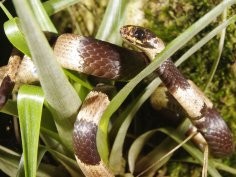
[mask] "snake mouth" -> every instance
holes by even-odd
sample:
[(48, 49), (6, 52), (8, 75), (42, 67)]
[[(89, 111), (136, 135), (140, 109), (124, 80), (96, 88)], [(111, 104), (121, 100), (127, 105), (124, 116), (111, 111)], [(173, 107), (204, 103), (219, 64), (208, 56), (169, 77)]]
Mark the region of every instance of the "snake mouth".
[(138, 40), (134, 40), (136, 39), (132, 37), (132, 27), (130, 26), (124, 26), (120, 28), (120, 34), (123, 40), (128, 43), (134, 45), (136, 45), (137, 41)]

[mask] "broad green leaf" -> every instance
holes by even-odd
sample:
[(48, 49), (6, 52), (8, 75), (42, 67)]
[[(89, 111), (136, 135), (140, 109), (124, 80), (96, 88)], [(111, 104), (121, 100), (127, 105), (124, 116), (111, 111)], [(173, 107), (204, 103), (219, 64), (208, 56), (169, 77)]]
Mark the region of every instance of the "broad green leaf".
[(13, 0), (14, 4), (19, 17), (20, 17), (22, 29), (24, 34), (31, 53), (32, 58), (38, 72), (41, 85), (44, 91), (45, 98), (52, 108), (62, 117), (67, 118), (73, 115), (77, 111), (79, 106), (81, 102), (78, 96), (68, 81), (63, 72), (61, 68), (58, 64), (54, 58), (53, 52), (44, 35), (40, 30), (39, 26), (35, 20), (33, 13), (30, 8), (26, 0)]
[(43, 92), (42, 91), (39, 87), (33, 86), (27, 86), (25, 85), (20, 88), (17, 99), (17, 105), (19, 113), (19, 118), (22, 141), (22, 142), (24, 161), (25, 176), (28, 177), (36, 176), (37, 162), (38, 147), (39, 135), (40, 125), (42, 113), (42, 109), (44, 100)]
[(8, 39), (14, 46), (15, 47), (23, 53), (29, 56), (30, 56), (30, 53), (26, 42), (20, 26), (19, 18), (16, 17), (4, 23), (4, 30), (6, 35)]

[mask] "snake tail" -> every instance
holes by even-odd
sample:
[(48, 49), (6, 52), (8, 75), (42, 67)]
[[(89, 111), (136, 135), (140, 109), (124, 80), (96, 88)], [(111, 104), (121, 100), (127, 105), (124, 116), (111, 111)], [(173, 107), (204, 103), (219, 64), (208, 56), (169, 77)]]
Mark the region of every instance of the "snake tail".
[(189, 83), (175, 66), (173, 62), (169, 58), (159, 67), (157, 71), (160, 78), (163, 82), (169, 91), (184, 109), (187, 115), (191, 120), (193, 124), (197, 129), (203, 136), (207, 142), (209, 146), (211, 154), (216, 157), (223, 157), (229, 155), (231, 155), (234, 151), (233, 137), (228, 127), (223, 119), (218, 112), (213, 106), (213, 105), (196, 86), (191, 83)]

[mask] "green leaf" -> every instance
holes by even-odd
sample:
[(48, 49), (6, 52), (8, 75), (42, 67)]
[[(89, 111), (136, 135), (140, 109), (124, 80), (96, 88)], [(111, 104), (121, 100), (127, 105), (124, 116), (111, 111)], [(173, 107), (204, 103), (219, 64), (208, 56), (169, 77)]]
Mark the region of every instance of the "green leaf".
[(17, 103), (15, 101), (9, 100), (8, 100), (6, 104), (4, 106), (0, 111), (1, 112), (5, 113), (9, 115), (16, 116), (18, 117)]
[[(167, 157), (160, 161), (158, 160), (160, 159), (166, 154), (172, 150), (177, 145), (172, 139), (168, 138), (166, 138), (157, 146), (150, 152), (147, 154), (145, 156), (135, 163), (135, 168), (134, 165), (134, 160), (136, 160), (136, 157), (134, 156), (138, 155), (138, 150), (136, 146), (137, 151), (136, 154), (131, 154), (133, 159), (129, 159), (130, 162), (129, 162), (131, 170), (134, 170), (134, 173), (137, 174), (143, 173), (145, 171), (145, 175), (151, 174), (154, 170), (155, 171), (161, 167), (170, 159), (171, 155)], [(158, 163), (153, 167), (152, 165), (158, 161)], [(147, 135), (143, 134), (145, 135), (143, 136), (149, 136)], [(149, 132), (146, 133), (149, 134)], [(147, 170), (148, 168), (148, 171), (145, 170)], [(134, 145), (135, 147), (135, 144)], [(153, 168), (150, 168), (151, 167)]]
[(229, 166), (222, 163), (216, 161), (212, 161), (217, 169), (225, 171), (234, 175), (236, 175), (236, 169), (232, 167), (229, 167)]
[(26, 42), (22, 31), (20, 27), (20, 25), (19, 18), (15, 17), (16, 18), (13, 18), (4, 23), (4, 30), (6, 35), (8, 39), (14, 46), (15, 47), (23, 53), (29, 56), (30, 56), (29, 48), (28, 47)]
[[(17, 153), (0, 145), (0, 168), (3, 172), (9, 176), (17, 176), (17, 172), (19, 164), (20, 158), (21, 158), (20, 154)], [(59, 166), (59, 167), (48, 164), (42, 163), (39, 166), (37, 173), (37, 176), (44, 177), (53, 177), (55, 176), (60, 177), (64, 177), (68, 176), (68, 172), (64, 169)], [(42, 149), (45, 153), (45, 148)], [(40, 152), (42, 150), (40, 149), (39, 149)]]
[[(225, 28), (221, 31), (220, 38), (218, 48), (218, 57), (215, 59), (210, 72), (208, 81), (206, 83), (206, 87), (205, 85), (204, 91), (206, 91), (212, 81), (213, 77), (214, 76), (219, 63), (221, 58), (222, 53), (224, 46), (226, 32), (226, 28)], [(222, 15), (223, 21), (226, 21), (227, 15), (227, 9), (225, 9)]]
[(48, 14), (48, 15), (52, 15), (56, 13), (69, 7), (70, 6), (75, 4), (81, 2), (81, 0), (49, 0), (45, 2), (44, 1), (43, 5), (45, 9)]
[[(10, 42), (18, 49), (23, 53), (29, 56), (31, 56), (21, 28), (20, 26), (19, 19), (18, 17), (13, 18), (8, 15), (9, 16), (9, 20), (4, 23), (4, 30), (7, 37)], [(50, 0), (43, 3), (43, 7), (44, 7), (48, 15), (51, 15), (72, 5), (79, 2), (81, 0), (69, 0), (65, 1), (59, 0)], [(45, 24), (45, 27), (42, 28), (46, 31), (49, 31), (56, 32), (56, 30), (53, 26), (50, 19), (49, 20), (45, 13), (42, 15), (46, 18), (41, 17), (38, 20), (44, 24)], [(40, 8), (42, 8), (41, 4), (34, 7), (36, 7), (40, 6)], [(3, 5), (4, 8), (3, 11), (5, 8)], [(35, 16), (38, 17), (38, 15)]]
[[(23, 32), (31, 53), (32, 59), (36, 67), (39, 76), (40, 82), (45, 94), (45, 98), (50, 105), (62, 119), (70, 117), (76, 113), (81, 103), (80, 99), (71, 85), (68, 81), (59, 65), (56, 61), (52, 50), (47, 40), (36, 22), (32, 11), (26, 0), (13, 0), (15, 8), (20, 19)], [(73, 127), (71, 124), (71, 129)]]
[(106, 11), (104, 15), (103, 19), (96, 35), (96, 38), (116, 44), (121, 44), (122, 42), (119, 33), (120, 28), (123, 24), (124, 13), (125, 5), (129, 2), (126, 0), (110, 0), (107, 6)]
[(64, 73), (68, 76), (67, 77), (75, 82), (79, 83), (80, 85), (90, 90), (94, 87), (85, 79), (84, 80), (82, 76), (78, 77), (78, 73), (74, 74), (72, 71), (67, 71), (69, 70), (64, 69)]
[(2, 0), (0, 3), (0, 7), (6, 15), (8, 18), (8, 19), (12, 19), (13, 17), (7, 9), (3, 4)]
[(20, 157), (20, 154), (16, 153), (15, 152), (0, 145), (0, 168), (2, 171), (10, 176), (16, 176), (17, 172), (18, 165)]
[(55, 27), (49, 17), (43, 6), (42, 2), (39, 0), (32, 0), (28, 2), (30, 3), (30, 5), (36, 19), (40, 26), (42, 31), (52, 32), (53, 33), (57, 33), (57, 31)]
[(129, 150), (128, 157), (129, 169), (132, 174), (133, 174), (135, 168), (135, 164), (138, 157), (141, 151), (146, 144), (153, 135), (154, 134), (160, 130), (158, 129), (154, 129), (156, 130), (152, 130), (148, 131), (141, 135), (137, 138), (135, 140), (132, 144)]
[(25, 85), (20, 88), (17, 99), (17, 105), (19, 113), (19, 118), (22, 141), (22, 142), (24, 161), (25, 176), (27, 177), (31, 177), (36, 176), (37, 162), (38, 146), (39, 134), (41, 118), (42, 114), (42, 110), (44, 99), (43, 93), (41, 89), (39, 87), (33, 86), (27, 86)]
[[(73, 177), (80, 177), (84, 176), (79, 167), (77, 163), (74, 159), (72, 159), (67, 156), (65, 156), (65, 155), (53, 150), (53, 149), (46, 148), (46, 150), (48, 150), (60, 163), (64, 165), (64, 166), (68, 171), (71, 175)], [(43, 148), (42, 146), (41, 148)]]

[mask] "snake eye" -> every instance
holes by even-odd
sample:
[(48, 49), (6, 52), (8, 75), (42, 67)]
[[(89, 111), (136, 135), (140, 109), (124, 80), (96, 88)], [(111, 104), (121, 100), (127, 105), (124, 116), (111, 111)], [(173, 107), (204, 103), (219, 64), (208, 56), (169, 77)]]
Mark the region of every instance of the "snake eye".
[(135, 38), (137, 38), (139, 40), (143, 40), (145, 38), (145, 34), (144, 30), (140, 29), (136, 29), (136, 31), (134, 33)]

